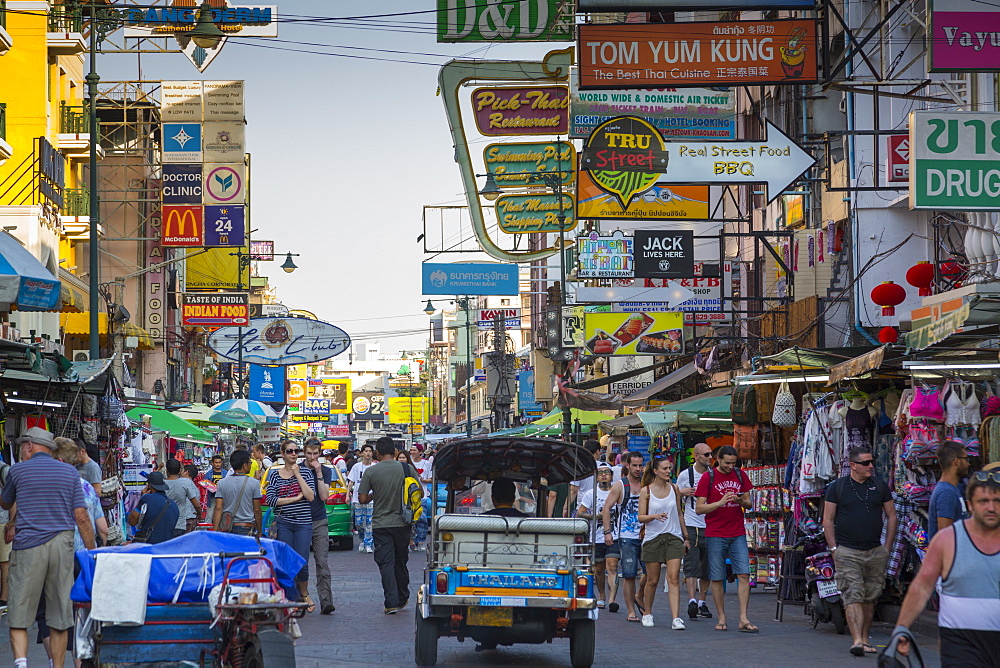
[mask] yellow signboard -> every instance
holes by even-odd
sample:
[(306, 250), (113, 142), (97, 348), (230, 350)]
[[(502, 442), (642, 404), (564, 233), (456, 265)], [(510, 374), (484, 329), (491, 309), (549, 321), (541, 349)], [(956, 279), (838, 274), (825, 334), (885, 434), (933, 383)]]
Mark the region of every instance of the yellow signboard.
[(299, 380), (307, 378), (307, 373), (308, 365), (301, 364), (299, 365), (291, 365), (287, 367), (287, 377), (291, 380)]
[(302, 401), (308, 398), (308, 383), (304, 380), (288, 380), (289, 387), (288, 394), (288, 399), (290, 402), (295, 401)]
[(635, 196), (628, 204), (627, 209), (623, 209), (617, 198), (601, 190), (594, 182), (586, 171), (581, 171), (578, 180), (577, 205), (577, 218), (672, 220), (680, 219), (695, 220), (704, 220), (709, 218), (709, 185), (655, 185), (645, 192)]
[[(209, 248), (205, 249), (188, 249), (185, 261), (184, 277), (186, 290), (224, 290), (247, 289), (250, 285), (249, 265), (243, 268), (241, 277), (240, 263), (235, 250), (230, 248)], [(248, 253), (248, 249), (244, 248), (242, 253)]]
[(585, 313), (585, 347), (591, 353), (597, 355), (667, 355), (684, 353), (683, 326), (683, 314), (678, 312), (662, 312), (640, 313)]
[(326, 399), (330, 401), (330, 414), (344, 414), (352, 412), (351, 379), (333, 379), (325, 378), (317, 385), (315, 380), (308, 385), (308, 399)]
[(388, 422), (398, 424), (423, 424), (429, 422), (429, 399), (425, 397), (389, 397), (388, 402)]

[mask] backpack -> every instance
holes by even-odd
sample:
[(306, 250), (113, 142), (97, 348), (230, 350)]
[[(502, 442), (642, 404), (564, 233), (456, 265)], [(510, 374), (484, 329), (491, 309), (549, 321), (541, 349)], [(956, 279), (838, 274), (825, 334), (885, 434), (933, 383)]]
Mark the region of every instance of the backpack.
[(754, 385), (740, 385), (734, 388), (731, 397), (731, 419), (734, 424), (748, 425), (757, 424), (758, 418), (756, 389)]
[(404, 470), (404, 479), (401, 491), (401, 510), (404, 522), (409, 525), (412, 524), (421, 518), (423, 511), (423, 490), (418, 480), (410, 475), (409, 466), (404, 462), (399, 462)]
[[(734, 471), (742, 486), (743, 481), (749, 482), (749, 480), (738, 466), (734, 466)], [(710, 495), (714, 485), (714, 478), (715, 466), (709, 468), (709, 483), (708, 490)], [(706, 502), (708, 498), (706, 497)]]

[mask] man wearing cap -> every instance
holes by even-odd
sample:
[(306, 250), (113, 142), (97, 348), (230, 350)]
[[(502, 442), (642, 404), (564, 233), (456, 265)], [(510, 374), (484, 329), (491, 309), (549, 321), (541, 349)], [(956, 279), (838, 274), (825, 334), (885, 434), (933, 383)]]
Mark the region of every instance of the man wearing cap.
[(52, 454), (57, 447), (53, 435), (40, 427), (32, 427), (14, 442), (20, 449), (21, 460), (11, 468), (0, 498), (0, 508), (9, 509), (17, 502), (17, 511), (10, 570), (8, 622), (15, 668), (27, 667), (28, 629), (34, 621), (43, 586), (46, 599), (46, 620), (50, 629), (50, 653), (54, 667), (61, 668), (64, 663), (68, 628), (73, 627), (73, 613), (70, 592), (73, 583), (74, 531), (77, 527), (87, 549), (95, 548), (94, 532), (79, 481), (79, 474), (73, 466), (53, 459)]
[(137, 535), (148, 532), (148, 537), (143, 542), (155, 544), (171, 540), (174, 536), (174, 528), (179, 518), (179, 510), (175, 502), (168, 497), (166, 492), (170, 489), (160, 472), (152, 472), (147, 477), (144, 495), (140, 498), (136, 508), (129, 513), (128, 520), (129, 525), (135, 527)]

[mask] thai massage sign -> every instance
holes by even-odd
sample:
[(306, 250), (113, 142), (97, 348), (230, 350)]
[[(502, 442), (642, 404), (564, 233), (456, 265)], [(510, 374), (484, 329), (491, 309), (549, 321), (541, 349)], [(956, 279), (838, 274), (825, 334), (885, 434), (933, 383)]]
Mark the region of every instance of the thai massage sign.
[(472, 97), (473, 110), (479, 132), (487, 136), (548, 135), (566, 134), (568, 130), (569, 93), (567, 86), (540, 86), (536, 87), (481, 88), (474, 91)]
[[(508, 233), (555, 232), (573, 230), (577, 224), (574, 215), (575, 201), (571, 193), (560, 193), (561, 197), (555, 194), (539, 193), (523, 194), (502, 195), (495, 201), (495, 210), (500, 228)], [(561, 207), (562, 222), (559, 217)]]
[(1000, 112), (967, 112), (919, 111), (910, 113), (909, 129), (910, 161), (910, 207), (914, 209), (969, 210), (995, 211), (1000, 208)]
[(333, 357), (345, 351), (350, 345), (350, 338), (348, 334), (332, 324), (312, 319), (289, 317), (272, 317), (268, 318), (254, 318), (244, 327), (224, 327), (212, 333), (208, 341), (208, 346), (219, 355), (231, 361), (239, 361), (242, 346), (242, 362), (284, 366), (320, 361)]
[(543, 173), (561, 173), (563, 186), (574, 182), (576, 163), (576, 151), (570, 142), (533, 142), (531, 143), (516, 143), (490, 144), (484, 150), (484, 160), (488, 172), (494, 175), (497, 185), (502, 188), (521, 188), (538, 183), (534, 176)]
[(817, 57), (819, 50), (816, 20), (774, 20), (709, 23), (686, 22), (667, 24), (583, 24), (578, 27), (580, 89), (739, 85), (769, 83), (809, 83), (818, 80)]

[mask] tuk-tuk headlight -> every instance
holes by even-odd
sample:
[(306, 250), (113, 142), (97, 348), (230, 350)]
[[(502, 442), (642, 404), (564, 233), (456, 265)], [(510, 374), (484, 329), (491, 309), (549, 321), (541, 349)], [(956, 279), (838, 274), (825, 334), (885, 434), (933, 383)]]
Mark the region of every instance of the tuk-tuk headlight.
[(448, 591), (448, 576), (446, 572), (438, 572), (435, 579), (435, 585), (436, 593), (441, 594), (446, 594)]
[(443, 532), (440, 537), (442, 541), (446, 541), (450, 542), (453, 541), (454, 537), (452, 533), (448, 532)]

